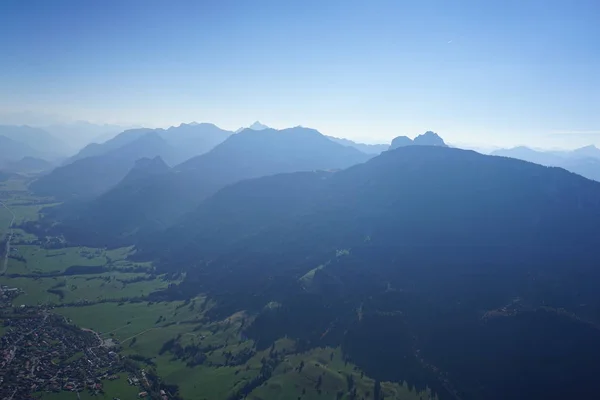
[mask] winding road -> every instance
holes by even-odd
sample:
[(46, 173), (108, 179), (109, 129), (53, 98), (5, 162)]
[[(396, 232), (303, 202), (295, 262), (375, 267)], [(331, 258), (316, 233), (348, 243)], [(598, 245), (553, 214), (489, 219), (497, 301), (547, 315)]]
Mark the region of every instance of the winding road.
[(9, 229), (8, 236), (6, 241), (6, 245), (5, 252), (2, 264), (2, 268), (0, 271), (0, 275), (5, 275), (8, 265), (8, 260), (10, 252), (10, 245), (13, 235), (13, 226), (15, 219), (15, 215), (11, 209), (4, 203), (0, 201), (0, 206), (6, 209), (12, 216), (12, 218), (8, 228)]

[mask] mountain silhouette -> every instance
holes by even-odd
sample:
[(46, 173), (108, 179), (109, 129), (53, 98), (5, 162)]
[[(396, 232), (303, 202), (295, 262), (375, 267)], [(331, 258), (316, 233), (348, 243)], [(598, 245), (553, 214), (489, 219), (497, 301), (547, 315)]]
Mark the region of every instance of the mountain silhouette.
[(423, 134), (419, 135), (412, 140), (406, 136), (399, 136), (393, 139), (391, 144), (389, 147), (389, 151), (400, 147), (416, 145), (429, 146), (436, 146), (447, 147), (443, 139), (437, 134), (431, 131), (428, 131)]
[(242, 127), (235, 131), (235, 133), (239, 133), (245, 129), (257, 130), (271, 129), (268, 126), (263, 124), (258, 121), (256, 121), (248, 127), (246, 127), (248, 128)]
[(248, 129), (255, 130), (260, 130), (269, 129), (269, 127), (263, 124), (258, 121), (255, 121), (253, 124), (248, 127)]
[(208, 151), (218, 144), (224, 141), (232, 132), (223, 130), (212, 124), (206, 123), (192, 123), (190, 124), (181, 124), (176, 127), (171, 127), (167, 129), (153, 129), (143, 128), (126, 130), (113, 138), (101, 144), (95, 143), (89, 144), (76, 154), (64, 163), (67, 164), (83, 158), (105, 154), (124, 146), (149, 133), (153, 132), (163, 138), (168, 145), (172, 147), (171, 162), (177, 164), (190, 158), (204, 153)]
[(390, 147), (389, 145), (389, 150), (392, 150), (400, 147), (409, 146), (414, 144), (412, 140), (406, 136), (398, 136), (392, 140)]
[(436, 133), (431, 131), (428, 131), (416, 137), (413, 141), (414, 145), (437, 146), (447, 147), (443, 139)]
[[(83, 243), (121, 244), (123, 239), (135, 231), (137, 235), (164, 228), (195, 207), (204, 199), (225, 186), (245, 179), (287, 172), (342, 169), (367, 160), (369, 156), (353, 148), (334, 143), (317, 131), (299, 127), (279, 131), (271, 129), (256, 131), (248, 129), (233, 135), (209, 152), (191, 159), (164, 173), (146, 180), (140, 180), (131, 185), (118, 185), (112, 190), (76, 209), (69, 206), (54, 208), (49, 217), (62, 221), (63, 228), (70, 239)], [(94, 226), (95, 230), (90, 233), (89, 226)]]
[(105, 192), (122, 180), (140, 158), (161, 156), (164, 160), (171, 160), (175, 158), (173, 149), (158, 133), (150, 131), (145, 133), (125, 145), (98, 155), (83, 158), (57, 168), (50, 173), (33, 182), (30, 187), (37, 195), (50, 196), (64, 200), (79, 200), (92, 198)]

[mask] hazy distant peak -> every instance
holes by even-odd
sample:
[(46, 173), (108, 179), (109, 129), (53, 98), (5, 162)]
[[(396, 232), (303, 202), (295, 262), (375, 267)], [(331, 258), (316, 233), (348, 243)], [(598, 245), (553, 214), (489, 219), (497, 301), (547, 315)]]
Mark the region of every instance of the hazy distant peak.
[(419, 145), (440, 146), (447, 147), (443, 139), (436, 133), (432, 131), (428, 131), (423, 134), (416, 137), (413, 141), (414, 145)]
[(176, 130), (180, 128), (194, 128), (209, 127), (219, 129), (221, 129), (215, 125), (216, 124), (205, 122), (200, 122), (192, 121), (194, 122), (186, 123), (182, 123), (178, 126), (172, 126), (167, 129), (167, 131)]
[(392, 140), (391, 144), (389, 148), (390, 150), (395, 149), (400, 147), (409, 146), (414, 144), (412, 140), (406, 136), (398, 136)]
[(448, 147), (442, 138), (436, 133), (432, 131), (428, 131), (416, 137), (412, 140), (406, 136), (399, 136), (394, 138), (389, 148), (391, 150), (401, 147), (417, 145), (420, 146), (433, 146)]
[(250, 124), (249, 129), (256, 130), (260, 130), (269, 129), (269, 127), (263, 124), (258, 121), (256, 121), (251, 125)]
[(258, 131), (267, 129), (271, 129), (269, 126), (265, 125), (258, 121), (256, 121), (248, 127), (242, 127), (235, 131), (235, 133), (239, 133), (245, 130), (246, 129), (255, 130), (253, 131)]
[(572, 154), (577, 157), (585, 157), (600, 158), (600, 149), (599, 149), (594, 145), (589, 145), (574, 150), (573, 149)]

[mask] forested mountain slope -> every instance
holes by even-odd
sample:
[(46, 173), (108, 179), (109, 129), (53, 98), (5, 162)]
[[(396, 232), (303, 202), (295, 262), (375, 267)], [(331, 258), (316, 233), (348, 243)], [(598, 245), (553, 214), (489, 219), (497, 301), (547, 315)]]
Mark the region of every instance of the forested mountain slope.
[(369, 374), (383, 380), (405, 380), (418, 387), (432, 386), (443, 398), (484, 399), (572, 398), (600, 391), (592, 372), (600, 368), (597, 283), (600, 279), (596, 247), (600, 239), (600, 185), (559, 168), (549, 168), (517, 160), (440, 147), (410, 146), (386, 152), (367, 162), (336, 173), (312, 172), (279, 175), (246, 181), (227, 187), (202, 203), (196, 211), (163, 234), (139, 246), (140, 256), (159, 259), (164, 271), (187, 270), (185, 282), (158, 294), (157, 298), (183, 298), (202, 291), (218, 302), (213, 316), (225, 316), (242, 309), (259, 315), (246, 332), (266, 348), (276, 337), (291, 336), (310, 346), (342, 345), (347, 355)]

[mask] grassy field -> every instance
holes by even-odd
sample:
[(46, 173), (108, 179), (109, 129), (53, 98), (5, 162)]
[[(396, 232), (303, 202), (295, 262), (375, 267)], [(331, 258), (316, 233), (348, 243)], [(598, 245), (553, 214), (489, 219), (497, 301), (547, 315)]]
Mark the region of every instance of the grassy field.
[[(111, 337), (121, 342), (124, 354), (139, 354), (154, 360), (158, 373), (166, 383), (178, 385), (182, 398), (191, 400), (224, 399), (260, 374), (261, 359), (268, 358), (270, 349), (257, 352), (245, 363), (237, 366), (225, 366), (224, 352), (238, 353), (245, 349), (253, 349), (254, 342), (240, 338), (240, 319), (233, 318), (223, 321), (208, 321), (200, 310), (180, 302), (163, 302), (159, 303), (128, 303), (120, 306), (108, 303), (82, 307), (66, 307), (55, 310), (80, 325), (97, 331), (107, 338)], [(295, 342), (284, 338), (277, 341), (274, 350), (286, 355), (267, 382), (254, 390), (247, 398), (255, 400), (276, 399), (335, 399), (340, 391), (348, 399), (348, 376), (352, 377), (359, 398), (372, 398), (374, 380), (367, 377), (352, 363), (346, 363), (339, 348), (319, 348), (303, 353), (295, 353)], [(174, 359), (171, 353), (159, 354), (163, 343), (177, 337), (181, 345), (200, 344), (204, 346), (224, 346), (208, 353), (205, 364), (189, 368), (184, 361)], [(381, 388), (387, 399), (415, 400), (434, 399), (429, 391), (418, 393), (410, 390), (406, 384), (383, 382)], [(205, 300), (199, 297), (194, 304), (198, 307)], [(305, 367), (299, 372), (298, 368), (302, 361)], [(321, 382), (320, 388), (316, 386), (320, 376)]]
[[(85, 300), (92, 301), (97, 301), (105, 299), (117, 299), (139, 297), (148, 295), (152, 292), (166, 287), (168, 282), (158, 279), (127, 283), (127, 280), (138, 278), (147, 278), (147, 274), (129, 273), (124, 273), (117, 271), (113, 271), (95, 275), (84, 275), (64, 276), (48, 278), (38, 278), (24, 277), (11, 278), (4, 276), (0, 276), (0, 284), (23, 289), (25, 293), (13, 300), (14, 304), (36, 305), (40, 303), (51, 303), (55, 304), (68, 303), (73, 303)], [(62, 298), (57, 294), (47, 290), (59, 290), (62, 294)]]
[[(120, 305), (116, 303), (103, 303), (86, 306), (56, 308), (55, 312), (63, 315), (82, 327), (92, 329), (106, 337), (113, 337), (125, 343), (133, 337), (137, 337), (134, 350), (143, 355), (151, 357), (156, 354), (164, 342), (171, 337), (161, 332), (172, 331), (176, 334), (194, 328), (191, 324), (179, 324), (183, 321), (195, 321), (199, 323), (203, 317), (202, 313), (185, 306), (183, 302), (163, 302), (157, 303), (139, 302), (137, 303), (127, 303)], [(149, 339), (150, 344), (146, 350), (139, 346)], [(157, 334), (151, 331), (162, 331)], [(163, 336), (167, 336), (162, 342)], [(160, 317), (161, 322), (157, 323)]]
[[(115, 398), (119, 398), (123, 400), (138, 398), (138, 394), (140, 390), (138, 387), (128, 385), (125, 375), (121, 374), (119, 379), (112, 381), (103, 381), (103, 389), (104, 393), (95, 396), (86, 391), (80, 393), (80, 399), (101, 399), (112, 400)], [(59, 400), (68, 399), (77, 400), (78, 398), (76, 393), (63, 391), (58, 393), (37, 393), (36, 398), (44, 400)]]
[[(271, 399), (278, 400), (302, 398), (303, 400), (330, 399), (335, 399), (339, 392), (343, 394), (342, 399), (348, 399), (348, 382), (350, 376), (356, 390), (357, 398), (372, 398), (375, 381), (363, 375), (359, 369), (351, 363), (345, 363), (340, 348), (330, 348), (326, 347), (314, 349), (305, 353), (289, 355), (276, 369), (266, 385), (261, 386), (255, 390), (248, 396), (249, 400)], [(387, 399), (417, 400), (434, 399), (430, 391), (422, 392), (411, 391), (406, 384), (381, 382), (381, 391)], [(299, 371), (300, 362), (304, 362), (304, 367)], [(322, 384), (317, 388), (319, 376)]]
[(16, 245), (15, 247), (17, 254), (23, 257), (30, 273), (40, 273), (63, 272), (69, 267), (74, 266), (100, 266), (107, 265), (107, 259), (104, 250), (82, 247), (72, 247), (57, 249), (45, 249), (35, 245)]
[[(21, 288), (25, 293), (14, 300), (14, 304), (36, 305), (40, 303), (73, 303), (85, 300), (94, 301), (105, 299), (117, 299), (147, 296), (154, 291), (165, 288), (170, 283), (158, 278), (153, 280), (149, 274), (154, 269), (150, 263), (133, 263), (125, 259), (132, 252), (131, 248), (108, 250), (83, 247), (70, 247), (58, 249), (45, 249), (37, 245), (13, 245), (12, 255), (20, 258), (9, 258), (7, 275), (0, 276), (0, 284)], [(63, 273), (71, 266), (88, 267), (106, 266), (109, 271), (96, 274), (69, 275), (50, 277), (15, 277), (14, 274), (36, 274)], [(130, 272), (132, 267), (136, 268), (135, 272)]]

